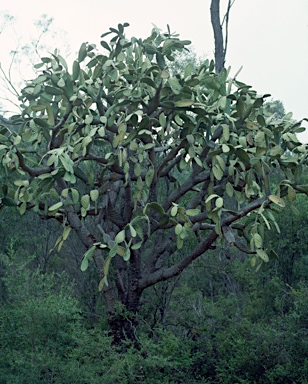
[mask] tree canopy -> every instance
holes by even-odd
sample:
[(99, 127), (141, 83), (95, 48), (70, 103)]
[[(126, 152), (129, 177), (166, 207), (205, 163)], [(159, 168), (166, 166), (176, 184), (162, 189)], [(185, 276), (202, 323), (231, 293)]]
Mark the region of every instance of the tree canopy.
[[(43, 57), (35, 67), (42, 72), (24, 87), (20, 95), (21, 113), (10, 118), (11, 125), (1, 124), (0, 139), (1, 171), (6, 172), (7, 180), (2, 186), (1, 206), (16, 206), (22, 216), (30, 209), (43, 218), (56, 220), (63, 225), (63, 233), (54, 247), (60, 249), (64, 241), (69, 241), (70, 230), (74, 230), (86, 250), (80, 266), (84, 271), (93, 259), (100, 277), (99, 288), (104, 293), (109, 321), (116, 341), (126, 336), (133, 338), (133, 316), (128, 322), (116, 315), (117, 301), (126, 309), (125, 320), (139, 311), (141, 293), (150, 286), (178, 275), (198, 257), (221, 243), (236, 247), (250, 256), (252, 264), (259, 267), (277, 254), (263, 247), (264, 232), (277, 225), (272, 211), (296, 200), (296, 193), (308, 193), (308, 186), (298, 184), (303, 170), (307, 165), (307, 147), (298, 141), (296, 134), (304, 130), (299, 122), (294, 122), (289, 114), (278, 120), (271, 115), (264, 104), (267, 95), (259, 95), (249, 86), (230, 76), (230, 69), (223, 69), (217, 74), (214, 70), (215, 64), (206, 60), (199, 66), (187, 65), (182, 72), (173, 75), (168, 68), (176, 53), (187, 49), (189, 42), (170, 32), (162, 33), (155, 27), (147, 39), (127, 39), (124, 32), (128, 24), (124, 23), (102, 35), (102, 53), (94, 45), (83, 43), (72, 67), (56, 52), (49, 57)], [(285, 177), (274, 185), (269, 178), (275, 169), (281, 169)]]

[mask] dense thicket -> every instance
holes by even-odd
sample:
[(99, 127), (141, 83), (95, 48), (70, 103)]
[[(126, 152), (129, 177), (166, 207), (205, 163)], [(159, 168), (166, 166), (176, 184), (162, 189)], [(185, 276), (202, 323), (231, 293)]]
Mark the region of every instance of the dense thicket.
[[(256, 273), (246, 258), (234, 251), (222, 248), (205, 255), (190, 267), (183, 276), (175, 281), (161, 283), (145, 295), (139, 317), (138, 335), (140, 343), (139, 352), (128, 346), (124, 354), (112, 345), (112, 339), (108, 334), (108, 326), (101, 299), (97, 292), (97, 282), (93, 271), (80, 272), (79, 261), (82, 253), (76, 239), (71, 247), (64, 246), (60, 253), (55, 252), (49, 253), (58, 234), (51, 231), (49, 222), (39, 220), (29, 214), (22, 218), (8, 208), (2, 214), (1, 231), (1, 290), (0, 331), (0, 383), (8, 383), (100, 383), (104, 382), (131, 383), (306, 383), (308, 375), (308, 286), (308, 247), (305, 238), (305, 230), (308, 225), (307, 213), (308, 201), (299, 198), (295, 205), (299, 214), (293, 218), (287, 208), (282, 215), (277, 216), (280, 232), (272, 231), (266, 240), (266, 247), (274, 245), (279, 255), (279, 260), (271, 262)], [(74, 268), (65, 261), (72, 258), (75, 253), (76, 263)]]

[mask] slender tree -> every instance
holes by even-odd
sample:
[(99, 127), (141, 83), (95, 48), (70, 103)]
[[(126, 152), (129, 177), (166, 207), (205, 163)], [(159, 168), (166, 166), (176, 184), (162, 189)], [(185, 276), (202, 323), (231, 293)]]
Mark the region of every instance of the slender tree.
[[(222, 22), (220, 15), (220, 0), (212, 0), (210, 8), (211, 20), (214, 35), (215, 51), (214, 49), (215, 61), (215, 68), (216, 72), (220, 72), (224, 68), (227, 50), (228, 43), (229, 21), (229, 16), (231, 8), (235, 1), (236, 0), (228, 0), (227, 10), (224, 16)], [(225, 36), (223, 36), (223, 27), (225, 24)]]
[[(295, 134), (302, 130), (301, 123), (289, 119), (271, 120), (263, 109), (264, 96), (260, 96), (247, 85), (228, 78), (227, 70), (214, 73), (214, 62), (205, 61), (199, 68), (189, 64), (173, 77), (168, 70), (168, 62), (174, 59), (174, 53), (186, 49), (188, 42), (169, 32), (162, 34), (155, 28), (147, 39), (126, 39), (124, 32), (127, 23), (118, 25), (102, 36), (113, 35), (110, 41), (102, 40), (103, 53), (98, 52), (92, 44), (82, 44), (71, 71), (65, 60), (58, 53), (43, 59), (36, 67), (42, 72), (26, 85), (20, 96), (22, 112), (11, 119), (15, 129), (1, 122), (0, 140), (1, 172), (6, 172), (11, 183), (2, 186), (1, 206), (14, 205), (22, 215), (31, 209), (43, 218), (51, 218), (63, 224), (63, 233), (56, 243), (57, 250), (68, 240), (71, 229), (77, 234), (85, 251), (80, 268), (86, 270), (90, 261), (95, 263), (100, 281), (99, 288), (104, 294), (109, 323), (116, 343), (127, 337), (134, 340), (136, 315), (139, 311), (143, 290), (179, 275), (196, 259), (222, 242), (231, 244), (248, 254), (258, 268), (275, 253), (264, 249), (262, 239), (265, 230), (276, 223), (271, 211), (277, 206), (281, 207), (295, 199), (297, 192), (307, 192), (307, 186), (298, 186), (298, 178), (307, 163), (307, 148), (298, 141)], [(269, 174), (272, 167), (280, 167), (287, 177), (271, 191)]]

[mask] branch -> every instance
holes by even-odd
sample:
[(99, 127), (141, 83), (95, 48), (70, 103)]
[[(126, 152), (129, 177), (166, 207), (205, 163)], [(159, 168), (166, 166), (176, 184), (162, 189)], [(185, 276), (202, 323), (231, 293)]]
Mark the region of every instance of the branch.
[(88, 154), (83, 157), (83, 158), (79, 160), (81, 161), (88, 160), (92, 160), (100, 164), (106, 165), (108, 164), (108, 160), (104, 159), (106, 158), (99, 157), (93, 154), (88, 153)]
[(229, 18), (229, 13), (231, 8), (235, 2), (235, 0), (231, 1), (233, 0), (229, 0), (228, 3), (227, 11), (223, 18), (221, 25), (223, 26), (225, 21), (226, 21), (227, 24), (227, 18)]
[(16, 152), (19, 162), (19, 164), (22, 169), (23, 170), (31, 176), (34, 177), (47, 173), (49, 173), (54, 169), (51, 167), (46, 167), (42, 168), (38, 167), (32, 168), (25, 164), (24, 158), (23, 157), (21, 153), (17, 150), (17, 152)]
[(161, 175), (163, 171), (164, 166), (174, 159), (178, 153), (187, 143), (187, 139), (185, 137), (178, 146), (172, 149), (164, 159), (157, 172), (157, 177), (159, 178)]
[(235, 1), (236, 0), (229, 0), (228, 2), (228, 6), (227, 11), (222, 22), (222, 26), (223, 25), (225, 20), (226, 20), (225, 33), (224, 53), (224, 57), (226, 57), (228, 42), (229, 23), (229, 18), (230, 10)]
[[(207, 251), (211, 248), (213, 244), (219, 236), (213, 229), (206, 238), (202, 241), (185, 257), (178, 263), (166, 269), (162, 268), (155, 272), (143, 278), (139, 282), (139, 286), (141, 290), (142, 290), (161, 281), (163, 281), (178, 275), (189, 265), (197, 258)], [(249, 204), (234, 215), (230, 215), (221, 222), (221, 226), (227, 226), (245, 216), (252, 211), (258, 208), (269, 198), (264, 197), (256, 200)]]
[(142, 290), (157, 283), (158, 282), (167, 280), (173, 277), (177, 276), (190, 264), (197, 258), (208, 250), (218, 237), (218, 236), (214, 230), (210, 232), (210, 233), (206, 239), (201, 242), (196, 246), (192, 252), (191, 252), (178, 263), (175, 265), (166, 269), (162, 268), (151, 274), (139, 280), (139, 288)]
[[(10, 66), (9, 71), (9, 75), (7, 76), (4, 71), (0, 62), (0, 70), (3, 76), (5, 82), (9, 84), (10, 87), (9, 88), (6, 84), (5, 87), (13, 96), (17, 97), (19, 96), (19, 92), (16, 89), (12, 82), (10, 72), (11, 72), (11, 68), (14, 58), (16, 54), (16, 51), (14, 51), (14, 53)], [(12, 102), (14, 105), (16, 104)], [(10, 99), (9, 101), (11, 102)], [(10, 88), (11, 86), (11, 90)]]
[(231, 224), (236, 221), (245, 216), (252, 211), (253, 211), (258, 208), (267, 200), (268, 200), (268, 197), (262, 197), (252, 202), (239, 211), (235, 214), (230, 215), (221, 221), (221, 226), (227, 226)]
[(72, 103), (68, 104), (66, 110), (64, 114), (57, 124), (52, 128), (52, 135), (50, 143), (50, 149), (57, 148), (62, 144), (56, 142), (56, 137), (60, 130), (63, 126), (67, 120), (72, 110)]
[(202, 172), (197, 175), (195, 175), (191, 174), (191, 175), (181, 186), (181, 187), (175, 190), (171, 193), (166, 201), (163, 205), (164, 210), (167, 211), (173, 202), (175, 202), (179, 200), (187, 192), (192, 190), (194, 186), (209, 179), (210, 177), (210, 172)]
[(146, 109), (146, 112), (149, 117), (159, 106), (160, 99), (160, 95), (162, 87), (162, 80), (158, 87), (154, 96), (150, 101)]

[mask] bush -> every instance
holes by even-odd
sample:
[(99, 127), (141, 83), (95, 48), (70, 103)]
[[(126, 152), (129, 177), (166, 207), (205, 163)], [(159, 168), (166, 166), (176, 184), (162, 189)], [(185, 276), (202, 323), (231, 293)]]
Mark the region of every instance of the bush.
[(33, 271), (27, 267), (32, 259), (26, 261), (18, 260), (18, 256), (11, 249), (6, 256), (1, 254), (5, 272), (3, 279), (4, 294), (1, 302), (0, 321), (0, 370), (1, 384), (52, 382), (60, 368), (63, 360), (74, 346), (74, 341), (72, 337), (78, 327), (80, 320), (78, 300), (73, 296), (73, 285), (68, 280), (65, 274), (55, 275), (42, 274), (39, 268)]

